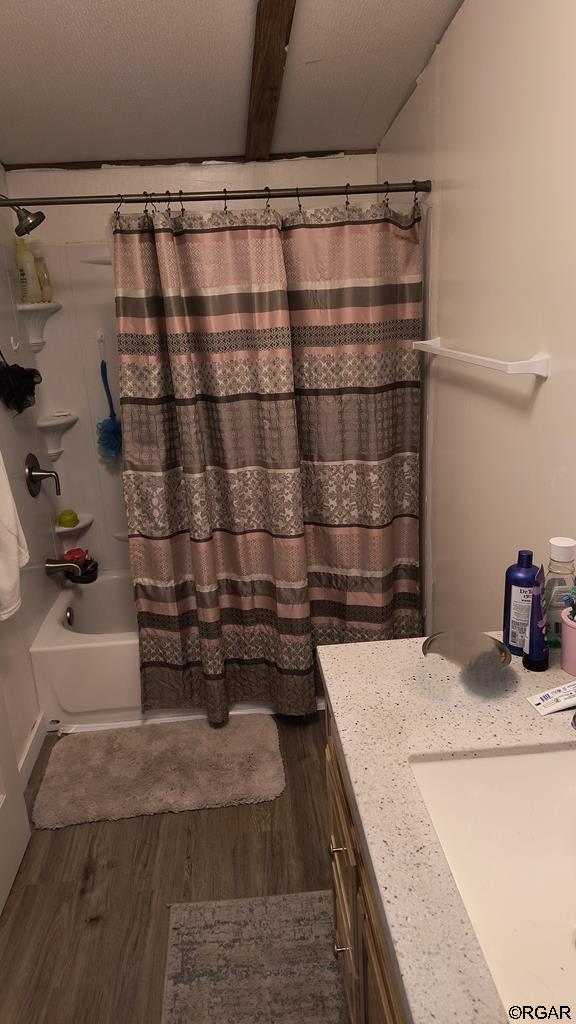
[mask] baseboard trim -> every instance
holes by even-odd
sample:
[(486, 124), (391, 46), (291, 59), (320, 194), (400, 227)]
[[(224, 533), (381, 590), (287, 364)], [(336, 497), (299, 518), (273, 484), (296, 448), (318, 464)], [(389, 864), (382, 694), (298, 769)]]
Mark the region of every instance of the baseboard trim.
[(29, 779), (33, 768), (38, 756), (47, 732), (47, 720), (44, 712), (41, 711), (32, 729), (25, 749), (18, 762), (18, 767), (23, 787), (27, 785)]

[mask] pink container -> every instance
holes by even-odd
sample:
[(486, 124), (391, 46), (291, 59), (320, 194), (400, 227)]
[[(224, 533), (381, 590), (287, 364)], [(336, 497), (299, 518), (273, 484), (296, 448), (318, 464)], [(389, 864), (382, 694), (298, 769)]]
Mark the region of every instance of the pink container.
[(563, 670), (573, 676), (576, 676), (576, 621), (569, 618), (569, 609), (567, 608), (561, 612), (562, 626), (561, 659), (561, 666)]

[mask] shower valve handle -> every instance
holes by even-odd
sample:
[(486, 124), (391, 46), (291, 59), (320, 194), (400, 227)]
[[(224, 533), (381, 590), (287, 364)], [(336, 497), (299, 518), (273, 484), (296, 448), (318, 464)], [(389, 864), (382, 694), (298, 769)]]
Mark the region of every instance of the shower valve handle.
[(37, 497), (40, 492), (42, 482), (46, 479), (53, 479), (55, 483), (55, 488), (57, 496), (61, 494), (60, 483), (58, 474), (55, 471), (41, 470), (37, 457), (33, 453), (29, 453), (26, 458), (25, 463), (25, 480), (29, 492), (33, 497)]

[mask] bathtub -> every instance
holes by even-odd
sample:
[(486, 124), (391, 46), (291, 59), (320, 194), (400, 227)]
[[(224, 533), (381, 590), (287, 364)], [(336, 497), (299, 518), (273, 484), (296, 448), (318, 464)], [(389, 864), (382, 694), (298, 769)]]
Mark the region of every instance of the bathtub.
[[(103, 571), (94, 584), (80, 585), (66, 583), (46, 616), (30, 649), (40, 705), (50, 723), (49, 728), (67, 731), (74, 726), (105, 726), (116, 723), (132, 724), (141, 719), (139, 657), (136, 614), (132, 594), (132, 581), (127, 571)], [(67, 622), (67, 609), (72, 622)]]
[[(76, 585), (66, 582), (47, 614), (30, 649), (40, 706), (46, 717), (49, 729), (67, 732), (134, 725), (188, 718), (206, 718), (203, 710), (165, 710), (142, 713), (140, 699), (140, 678), (136, 612), (133, 601), (131, 576), (128, 571), (102, 571), (94, 584)], [(272, 707), (263, 702), (237, 704), (231, 714), (273, 713)]]

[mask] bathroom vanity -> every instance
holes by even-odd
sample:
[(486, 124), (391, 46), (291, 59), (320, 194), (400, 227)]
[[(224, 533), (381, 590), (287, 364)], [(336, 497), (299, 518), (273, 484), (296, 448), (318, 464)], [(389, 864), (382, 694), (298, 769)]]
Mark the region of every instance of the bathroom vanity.
[(494, 680), (473, 678), (464, 682), (458, 669), (437, 655), (423, 657), (420, 639), (320, 647), (319, 657), (327, 698), (327, 774), (330, 808), (330, 850), (335, 908), (336, 948), (352, 1024), (425, 1024), (480, 1020), (485, 1024), (508, 1021), (508, 1008), (520, 1005), (569, 1006), (576, 1017), (576, 956), (572, 905), (565, 895), (576, 891), (576, 816), (574, 812), (576, 765), (576, 734), (571, 727), (572, 711), (541, 717), (525, 696), (569, 681), (553, 657), (548, 673), (528, 674), (517, 659)]

